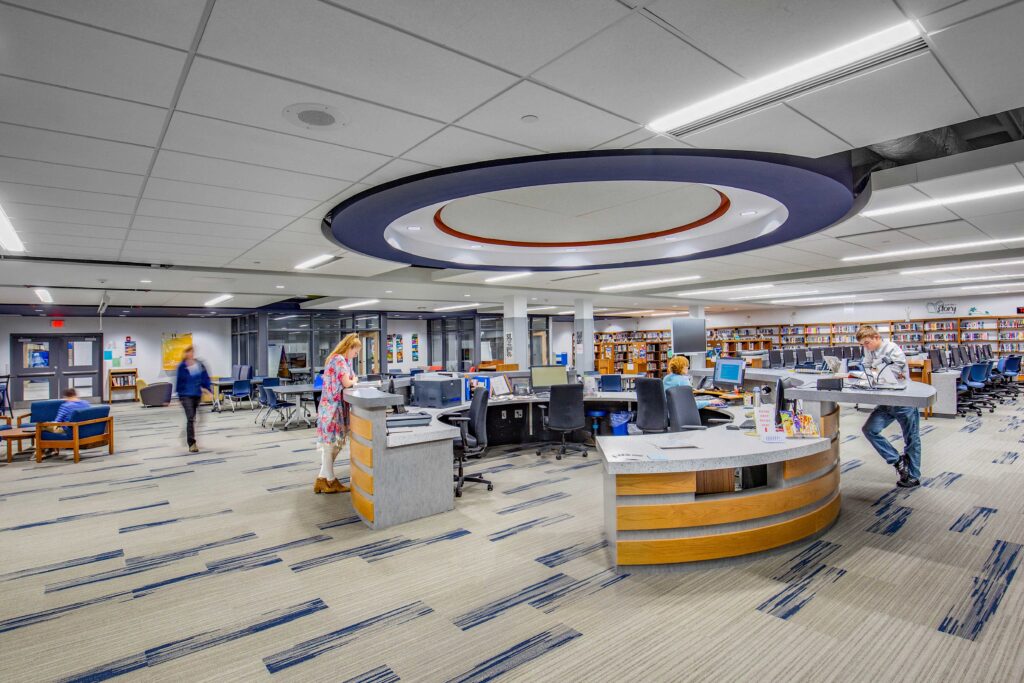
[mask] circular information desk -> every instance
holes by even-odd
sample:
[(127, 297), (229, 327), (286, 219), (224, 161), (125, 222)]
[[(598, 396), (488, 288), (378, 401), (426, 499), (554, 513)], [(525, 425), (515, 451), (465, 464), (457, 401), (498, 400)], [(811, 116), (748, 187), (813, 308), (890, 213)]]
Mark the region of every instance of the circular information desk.
[[(924, 408), (934, 400), (934, 388), (913, 381), (902, 391), (818, 391), (815, 387), (817, 376), (796, 374), (788, 370), (750, 370), (745, 375), (745, 387), (774, 382), (780, 376), (787, 380), (786, 399), (801, 399), (804, 411), (817, 420), (822, 438), (788, 439), (782, 443), (763, 443), (752, 431), (728, 430), (721, 426), (703, 430), (621, 437), (598, 437), (598, 447), (604, 461), (606, 533), (615, 566), (632, 571), (644, 568), (661, 570), (722, 561), (774, 549), (823, 533), (836, 521), (840, 509), (839, 402), (867, 405), (909, 405)], [(754, 467), (766, 485), (735, 491), (735, 470)], [(742, 422), (750, 408), (727, 408), (737, 422)], [(702, 369), (694, 372), (697, 377), (712, 371)]]

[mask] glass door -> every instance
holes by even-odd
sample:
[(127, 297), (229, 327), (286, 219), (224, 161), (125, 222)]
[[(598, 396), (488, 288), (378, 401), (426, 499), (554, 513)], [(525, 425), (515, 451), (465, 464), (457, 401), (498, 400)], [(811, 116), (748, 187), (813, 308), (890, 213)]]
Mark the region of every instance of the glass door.
[(376, 374), (380, 374), (380, 359), (379, 346), (380, 332), (376, 331), (359, 331), (359, 338), (362, 345), (359, 355), (357, 359), (358, 365), (357, 374), (361, 375)]
[(102, 334), (84, 335), (11, 335), (11, 398), (16, 407), (22, 408), (35, 401), (61, 398), (63, 391), (70, 387), (75, 388), (81, 398), (94, 403), (101, 402), (103, 394), (102, 375)]
[(101, 338), (97, 335), (75, 335), (63, 337), (61, 345), (66, 351), (63, 361), (58, 367), (58, 389), (61, 395), (66, 388), (74, 388), (80, 399), (95, 403), (101, 402), (103, 395), (101, 357), (102, 359)]

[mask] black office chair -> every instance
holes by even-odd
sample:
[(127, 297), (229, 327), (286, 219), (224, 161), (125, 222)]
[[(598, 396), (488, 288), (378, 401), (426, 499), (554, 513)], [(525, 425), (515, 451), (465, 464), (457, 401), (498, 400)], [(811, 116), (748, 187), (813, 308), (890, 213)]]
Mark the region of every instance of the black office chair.
[(692, 386), (675, 386), (665, 392), (666, 396), (668, 416), (668, 432), (675, 432), (706, 429), (702, 422), (693, 393)]
[(463, 486), (465, 482), (486, 484), (488, 492), (493, 490), (493, 483), (478, 475), (465, 475), (464, 468), (466, 459), (470, 457), (479, 458), (485, 451), (487, 447), (487, 432), (486, 423), (489, 392), (486, 387), (480, 386), (475, 389), (470, 407), (466, 416), (447, 417), (447, 421), (458, 425), (460, 432), (460, 438), (458, 444), (462, 446), (456, 449), (455, 462), (457, 470), (453, 478), (455, 485), (455, 497), (461, 497)]
[[(560, 432), (559, 450), (556, 456), (559, 461), (568, 450), (579, 452), (587, 458), (587, 445), (567, 442), (567, 435), (573, 432), (587, 427), (584, 405), (582, 384), (552, 385), (548, 405), (540, 404), (539, 408), (542, 412), (542, 422), (545, 429)], [(556, 444), (550, 443), (537, 448), (536, 453), (539, 457), (544, 450), (552, 448)], [(659, 384), (661, 380), (653, 380)]]
[(664, 387), (661, 380), (652, 378), (637, 378), (635, 385), (637, 396), (637, 413), (636, 424), (639, 429), (645, 433), (654, 433), (665, 432), (668, 428), (667, 407)]

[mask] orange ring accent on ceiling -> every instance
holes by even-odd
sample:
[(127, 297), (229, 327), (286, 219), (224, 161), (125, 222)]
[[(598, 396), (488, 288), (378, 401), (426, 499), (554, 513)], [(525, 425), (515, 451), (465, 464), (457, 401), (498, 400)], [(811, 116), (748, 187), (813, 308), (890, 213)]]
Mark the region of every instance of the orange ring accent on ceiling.
[(713, 212), (693, 222), (680, 226), (658, 231), (623, 237), (595, 240), (564, 242), (530, 242), (481, 237), (459, 231), (446, 224), (441, 217), (441, 213), (447, 204), (438, 209), (433, 218), (434, 224), (440, 231), (453, 237), (474, 242), (505, 246), (539, 248), (556, 248), (593, 246), (628, 243), (646, 240), (673, 235), (699, 227), (718, 219), (728, 211), (731, 205), (730, 199), (720, 191), (716, 190), (720, 197), (720, 204)]

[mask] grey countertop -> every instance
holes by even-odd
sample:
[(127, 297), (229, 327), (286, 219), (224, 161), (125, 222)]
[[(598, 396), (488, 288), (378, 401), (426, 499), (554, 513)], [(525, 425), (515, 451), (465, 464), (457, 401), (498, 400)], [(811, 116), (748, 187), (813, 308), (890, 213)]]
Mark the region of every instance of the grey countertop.
[(403, 398), (398, 395), (382, 392), (378, 389), (370, 387), (357, 387), (344, 390), (344, 397), (345, 401), (354, 406), (367, 409), (380, 408), (385, 408), (403, 403)]
[[(757, 382), (773, 383), (779, 377), (789, 380), (785, 392), (787, 399), (796, 399), (816, 401), (827, 401), (868, 405), (881, 405), (904, 406), (925, 408), (935, 401), (936, 389), (930, 385), (910, 380), (905, 388), (898, 390), (869, 390), (846, 387), (841, 391), (827, 390), (819, 390), (815, 388), (817, 379), (829, 375), (808, 374), (798, 373), (788, 369), (746, 368), (744, 378)], [(696, 368), (690, 371), (696, 377), (712, 376), (714, 368)]]
[[(816, 454), (830, 447), (831, 440), (827, 438), (789, 439), (782, 443), (762, 443), (759, 438), (746, 431), (728, 430), (723, 426), (702, 430), (686, 432), (629, 436), (602, 436), (597, 439), (599, 451), (604, 459), (606, 473), (614, 474), (663, 473), (712, 470), (780, 462)], [(744, 419), (744, 407), (735, 407), (720, 411), (731, 413), (737, 421)], [(678, 445), (692, 445), (696, 448), (670, 448)]]
[(458, 436), (460, 432), (459, 428), (439, 421), (436, 414), (429, 425), (414, 427), (404, 427), (389, 429), (387, 437), (387, 446), (391, 448), (448, 439), (453, 439)]

